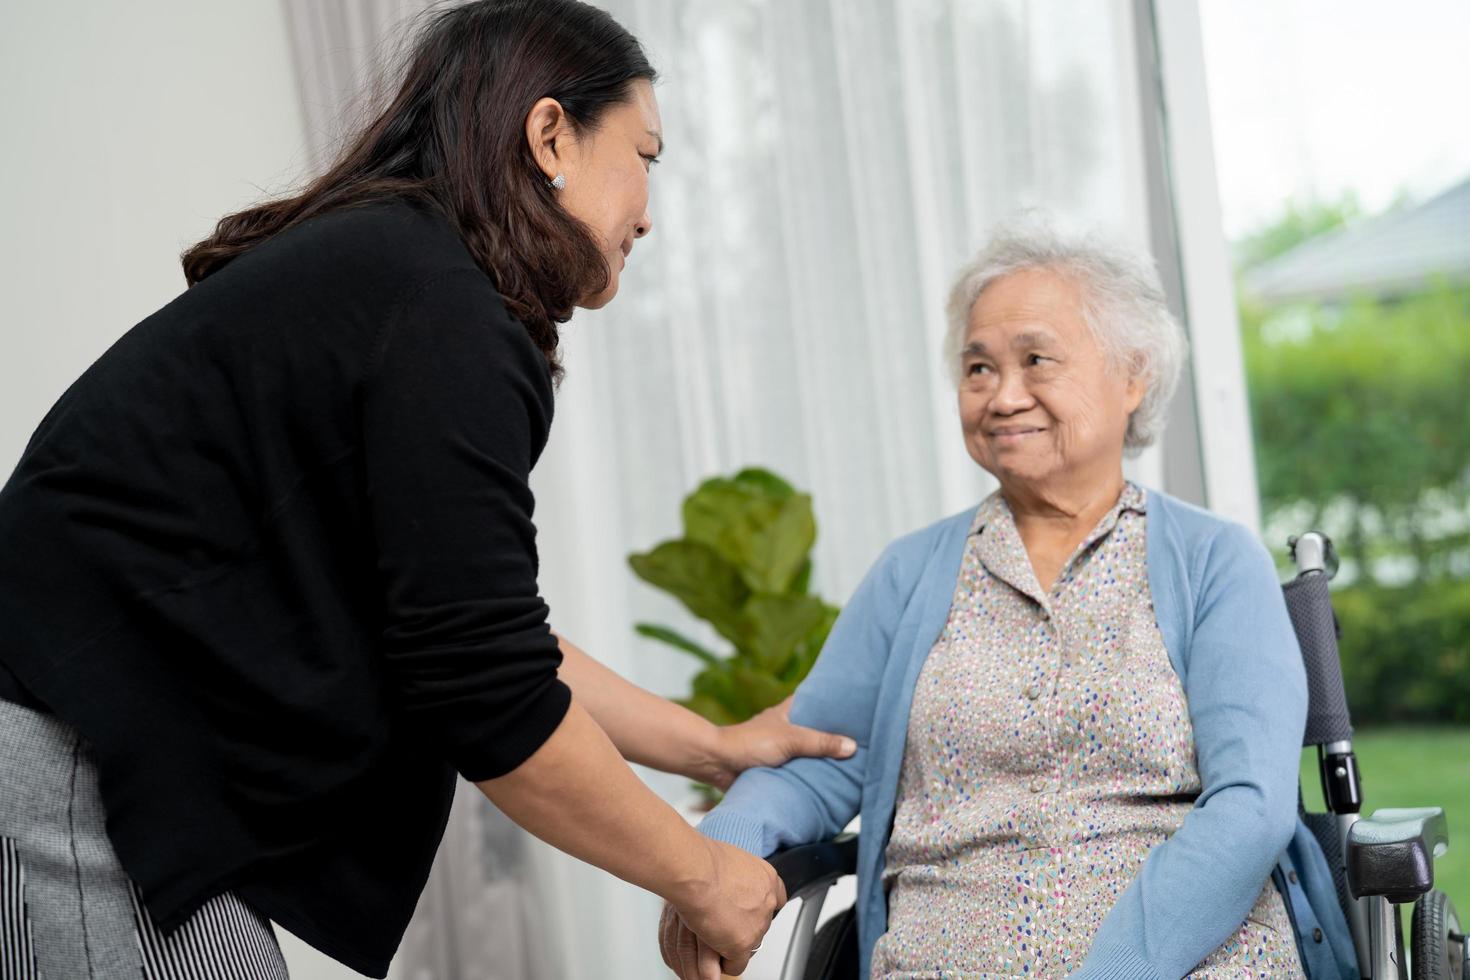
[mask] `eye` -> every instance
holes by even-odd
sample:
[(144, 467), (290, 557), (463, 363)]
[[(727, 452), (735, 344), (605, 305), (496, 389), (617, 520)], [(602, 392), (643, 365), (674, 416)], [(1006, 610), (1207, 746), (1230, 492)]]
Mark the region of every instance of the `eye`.
[(992, 369), (990, 365), (980, 362), (973, 362), (966, 366), (965, 372), (967, 376), (975, 376), (990, 373)]
[(1028, 366), (1038, 366), (1045, 362), (1050, 363), (1053, 359), (1043, 355), (1033, 353), (1027, 356), (1027, 362)]
[(641, 158), (646, 162), (646, 170), (651, 171), (652, 167), (660, 162), (659, 158), (656, 155), (640, 154)]

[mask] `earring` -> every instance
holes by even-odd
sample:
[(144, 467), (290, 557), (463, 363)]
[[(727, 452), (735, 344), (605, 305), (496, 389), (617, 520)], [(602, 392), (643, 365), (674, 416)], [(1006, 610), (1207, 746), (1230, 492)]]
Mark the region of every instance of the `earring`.
[(549, 181), (549, 185), (556, 190), (563, 190), (566, 185), (566, 179), (564, 174), (558, 173), (555, 178)]

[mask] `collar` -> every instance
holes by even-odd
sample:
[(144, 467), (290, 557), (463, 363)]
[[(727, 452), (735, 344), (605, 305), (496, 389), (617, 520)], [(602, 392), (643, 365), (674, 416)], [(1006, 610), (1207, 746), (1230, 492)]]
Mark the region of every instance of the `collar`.
[[(1040, 587), (1029, 557), (1015, 524), (1013, 513), (1001, 492), (997, 490), (987, 497), (978, 508), (969, 533), (973, 537), (979, 535), (976, 545), (980, 559), (990, 573), (1039, 603), (1050, 616), (1050, 598)], [(1068, 582), (1078, 562), (1115, 528), (1124, 512), (1146, 513), (1147, 495), (1139, 486), (1126, 480), (1118, 499), (1077, 547), (1062, 569), (1056, 584)]]

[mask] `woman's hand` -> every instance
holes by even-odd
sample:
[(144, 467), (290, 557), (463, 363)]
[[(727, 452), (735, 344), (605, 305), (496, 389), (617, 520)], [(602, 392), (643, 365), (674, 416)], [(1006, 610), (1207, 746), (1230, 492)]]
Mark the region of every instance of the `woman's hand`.
[(725, 789), (744, 770), (753, 766), (775, 766), (797, 756), (825, 756), (845, 758), (856, 750), (852, 740), (792, 725), (789, 720), (790, 698), (744, 723), (721, 728), (689, 710), (635, 686), (602, 665), (564, 637), (557, 637), (564, 658), (558, 676), (571, 687), (577, 701), (592, 715), (626, 759), (664, 771), (678, 774)]
[(793, 758), (812, 756), (816, 757), (847, 758), (857, 749), (853, 739), (791, 724), (789, 714), (793, 697), (788, 697), (779, 704), (766, 709), (748, 721), (716, 729), (715, 748), (707, 768), (693, 776), (721, 789), (727, 789), (737, 776), (746, 769), (758, 766), (778, 766)]
[(721, 959), (718, 953), (704, 943), (685, 925), (672, 905), (665, 903), (659, 926), (660, 947), (664, 962), (680, 980), (721, 980)]
[(688, 889), (688, 897), (676, 896), (665, 908), (660, 925), (660, 946), (664, 961), (683, 980), (718, 980), (722, 971), (734, 976), (742, 973), (778, 911), (786, 901), (785, 888), (771, 864), (730, 845), (705, 838), (710, 858), (710, 878)]

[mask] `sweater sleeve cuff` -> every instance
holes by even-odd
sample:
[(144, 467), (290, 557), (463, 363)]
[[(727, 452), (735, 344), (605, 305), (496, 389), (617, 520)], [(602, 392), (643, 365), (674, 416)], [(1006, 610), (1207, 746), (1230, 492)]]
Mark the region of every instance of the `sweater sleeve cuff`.
[(764, 845), (764, 831), (760, 823), (743, 815), (717, 807), (698, 824), (697, 830), (706, 836), (742, 849), (757, 857), (765, 858), (768, 853)]
[(1166, 976), (1128, 947), (1122, 946), (1111, 946), (1105, 949), (1093, 948), (1079, 970), (1071, 974), (1069, 980), (1169, 980)]
[(455, 733), (455, 742), (448, 760), (465, 779), (474, 782), (497, 778), (513, 771), (533, 755), (551, 736), (561, 724), (570, 708), (572, 698), (570, 689), (561, 680), (553, 678), (535, 698), (518, 706), (512, 725), (506, 718), (486, 718), (485, 730), (477, 736), (471, 732)]

